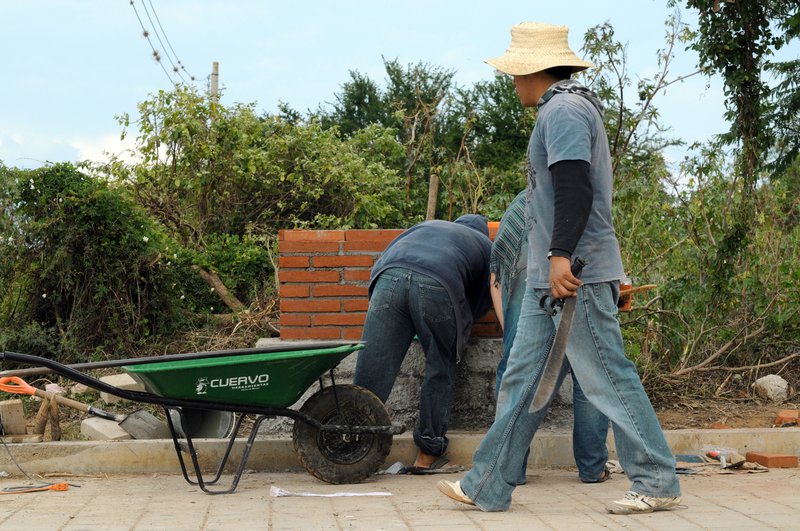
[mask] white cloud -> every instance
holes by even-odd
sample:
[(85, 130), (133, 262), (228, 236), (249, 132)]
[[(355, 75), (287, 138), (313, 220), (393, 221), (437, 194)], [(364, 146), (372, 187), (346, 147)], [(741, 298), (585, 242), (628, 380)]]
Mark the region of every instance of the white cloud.
[(82, 161), (87, 160), (94, 162), (101, 162), (108, 161), (112, 155), (125, 162), (136, 162), (137, 158), (130, 152), (135, 146), (135, 140), (128, 135), (125, 139), (121, 139), (119, 134), (109, 134), (101, 137), (83, 137), (69, 140), (69, 142), (78, 152), (78, 160)]
[(74, 138), (53, 136), (42, 136), (28, 132), (10, 131), (0, 131), (0, 161), (7, 166), (28, 169), (42, 167), (48, 163), (65, 162), (78, 162), (82, 161), (103, 162), (108, 161), (113, 155), (125, 162), (135, 162), (136, 158), (129, 151), (135, 146), (135, 142), (130, 136), (123, 140), (116, 134), (108, 134), (96, 137), (78, 137)]
[(0, 160), (5, 166), (23, 168), (38, 168), (49, 162), (55, 162), (75, 160), (78, 151), (69, 143), (58, 137), (44, 137), (33, 135), (18, 131), (0, 130)]

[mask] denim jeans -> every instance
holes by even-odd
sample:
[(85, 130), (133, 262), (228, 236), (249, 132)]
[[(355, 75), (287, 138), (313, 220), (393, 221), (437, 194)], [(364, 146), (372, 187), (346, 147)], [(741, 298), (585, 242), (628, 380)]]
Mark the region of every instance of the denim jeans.
[[(580, 387), (577, 379), (572, 373), (573, 387), (573, 453), (580, 479), (587, 482), (596, 481), (601, 478), (608, 458), (608, 450), (606, 445), (609, 423), (608, 418), (590, 403)], [(510, 282), (513, 282), (510, 290), (503, 290), (501, 297), (504, 318), (503, 337), (503, 353), (497, 368), (495, 393), (497, 398), (501, 386), (501, 382), (514, 341), (526, 286), (525, 270)], [(524, 484), (526, 473), (529, 450), (528, 448), (520, 470), (520, 475), (517, 481), (518, 485)], [(502, 405), (498, 404), (496, 413), (501, 414)], [(568, 360), (564, 362), (569, 367)]]
[[(646, 495), (658, 497), (679, 496), (680, 488), (675, 469), (675, 462), (652, 407), (632, 362), (625, 357), (621, 332), (616, 318), (618, 290), (617, 282), (584, 284), (579, 288), (576, 311), (570, 335), (567, 357), (583, 392), (590, 403), (611, 420), (620, 462), (632, 484), (630, 490)], [(544, 366), (546, 352), (561, 315), (551, 318), (539, 305), (540, 297), (550, 294), (548, 290), (526, 289), (517, 332), (502, 382), (498, 402), (502, 402), (502, 408), (473, 457), (473, 467), (461, 481), (462, 490), (484, 511), (507, 511), (518, 479), (521, 463), (544, 415), (543, 411), (530, 412), (530, 406)], [(567, 372), (566, 363), (560, 374), (559, 381), (563, 380)]]
[(457, 331), (456, 316), (449, 296), (444, 287), (431, 277), (403, 268), (390, 268), (383, 272), (376, 282), (371, 296), (362, 338), (366, 343), (365, 348), (359, 352), (355, 372), (354, 383), (375, 393), (383, 402), (387, 401), (407, 351), (416, 333), (425, 355), (425, 372), (420, 393), (419, 422), (413, 433), (415, 444), (425, 453), (438, 456), (445, 453), (448, 443), (446, 433), (452, 405), (456, 374), (457, 345)]

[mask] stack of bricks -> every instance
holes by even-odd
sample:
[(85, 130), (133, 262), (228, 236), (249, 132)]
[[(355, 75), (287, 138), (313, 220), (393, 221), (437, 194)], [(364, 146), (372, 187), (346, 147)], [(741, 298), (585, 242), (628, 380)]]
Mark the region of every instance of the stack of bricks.
[[(372, 266), (389, 243), (403, 231), (399, 230), (284, 230), (279, 233), (279, 254), (278, 269), (280, 304), (280, 336), (282, 340), (360, 340), (368, 304), (368, 285)], [(477, 337), (498, 337), (500, 333), (494, 314), (490, 312), (474, 325), (472, 336)], [(490, 223), (490, 232), (492, 236), (496, 233), (497, 223)]]

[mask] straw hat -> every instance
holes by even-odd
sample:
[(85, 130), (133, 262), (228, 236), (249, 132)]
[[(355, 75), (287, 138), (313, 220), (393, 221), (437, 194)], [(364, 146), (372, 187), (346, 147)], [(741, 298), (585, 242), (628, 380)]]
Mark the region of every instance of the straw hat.
[(524, 22), (511, 28), (511, 43), (506, 51), (502, 56), (484, 61), (503, 73), (514, 75), (526, 75), (559, 66), (573, 66), (573, 72), (577, 72), (593, 66), (592, 63), (582, 60), (568, 47), (568, 27), (534, 22)]

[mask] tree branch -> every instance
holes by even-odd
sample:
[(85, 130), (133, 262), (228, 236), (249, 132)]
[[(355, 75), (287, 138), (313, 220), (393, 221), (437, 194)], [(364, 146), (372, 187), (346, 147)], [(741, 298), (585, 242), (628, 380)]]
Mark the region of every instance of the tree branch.
[(242, 312), (246, 310), (246, 306), (233, 295), (229, 291), (216, 273), (208, 271), (197, 265), (193, 265), (192, 269), (196, 270), (202, 279), (210, 286), (211, 286), (226, 306), (236, 313)]

